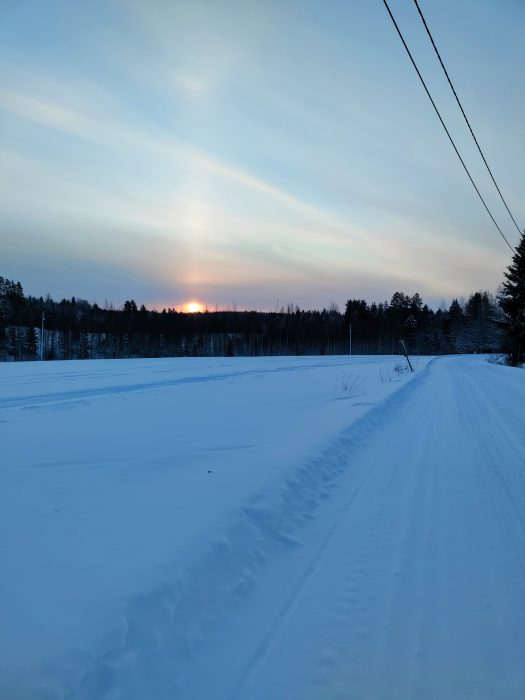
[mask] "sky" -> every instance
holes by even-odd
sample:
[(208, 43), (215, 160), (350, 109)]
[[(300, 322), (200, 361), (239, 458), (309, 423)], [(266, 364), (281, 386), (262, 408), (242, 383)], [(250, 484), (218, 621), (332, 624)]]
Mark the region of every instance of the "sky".
[[(282, 1), (118, 0), (0, 0), (0, 275), (21, 281), (27, 293), (120, 304), (131, 298), (150, 307), (179, 307), (193, 299), (211, 308), (273, 309), (292, 302), (306, 309), (343, 305), (348, 298), (389, 299), (394, 291), (419, 292), (432, 306), (483, 288), (495, 292), (511, 257), (464, 173), (409, 62), (381, 0)], [(521, 229), (525, 226), (525, 153), (524, 124), (525, 4), (522, 0), (420, 0), (421, 7), (496, 179)], [(391, 7), (453, 135), (493, 213), (513, 245), (519, 237), (486, 173), (434, 54), (412, 0), (391, 0)]]

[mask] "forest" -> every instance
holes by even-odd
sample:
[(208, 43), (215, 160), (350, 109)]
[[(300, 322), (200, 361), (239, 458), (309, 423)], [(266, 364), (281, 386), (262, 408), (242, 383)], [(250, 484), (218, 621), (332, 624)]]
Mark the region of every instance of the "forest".
[[(454, 299), (448, 306), (443, 303), (436, 311), (425, 304), (419, 293), (409, 294), (396, 291), (388, 302), (370, 303), (362, 299), (348, 299), (343, 314), (335, 305), (323, 310), (304, 310), (292, 304), (275, 312), (224, 310), (184, 313), (172, 308), (153, 310), (128, 299), (120, 310), (108, 305), (104, 308), (75, 297), (55, 301), (49, 295), (44, 298), (26, 295), (20, 282), (0, 277), (0, 361), (40, 360), (41, 349), (45, 360), (193, 356), (316, 355), (339, 354), (352, 354), (397, 354), (401, 352), (400, 340), (404, 340), (410, 354), (436, 354), (497, 352), (502, 348), (501, 311), (496, 298), (487, 291), (474, 292), (467, 300)], [(44, 342), (41, 348), (41, 330), (42, 313), (45, 318)]]

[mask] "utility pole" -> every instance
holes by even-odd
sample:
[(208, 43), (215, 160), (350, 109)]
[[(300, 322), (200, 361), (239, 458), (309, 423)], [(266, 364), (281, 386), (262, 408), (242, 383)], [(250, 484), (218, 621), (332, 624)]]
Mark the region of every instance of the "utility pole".
[(43, 361), (44, 357), (44, 327), (45, 317), (45, 313), (43, 310), (42, 315), (41, 327), (40, 346), (40, 360)]
[(349, 327), (349, 355), (352, 356), (352, 326), (350, 322)]

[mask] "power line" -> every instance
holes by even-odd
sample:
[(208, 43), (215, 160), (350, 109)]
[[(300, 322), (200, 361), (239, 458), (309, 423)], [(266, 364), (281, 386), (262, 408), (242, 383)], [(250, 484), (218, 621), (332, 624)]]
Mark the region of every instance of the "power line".
[(501, 236), (513, 253), (516, 252), (508, 240), (500, 228), (485, 201), (474, 181), (450, 134), (425, 82), (409, 49), (386, 0), (382, 0), (385, 6), (406, 51), (414, 68), (437, 115), (455, 151), (477, 194), (495, 226)]
[(501, 199), (518, 232), (521, 237), (521, 231), (507, 204), (489, 166), (471, 126), (452, 82), (439, 52), (417, 0), (414, 0), (416, 7), (442, 68), (459, 107), (472, 136), (479, 152), (487, 169)]

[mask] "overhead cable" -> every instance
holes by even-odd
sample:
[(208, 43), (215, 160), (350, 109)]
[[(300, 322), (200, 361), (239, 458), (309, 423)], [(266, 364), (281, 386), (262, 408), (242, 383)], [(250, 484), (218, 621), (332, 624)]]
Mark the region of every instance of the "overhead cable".
[(507, 204), (490, 168), (483, 152), (476, 137), (459, 98), (437, 47), (419, 5), (418, 0), (414, 0), (417, 9), (424, 26), (446, 77), (458, 105), (464, 118), (483, 161), (502, 201), (518, 232), (521, 236), (521, 231)]
[(467, 167), (437, 107), (405, 40), (393, 15), (388, 4), (387, 0), (382, 0), (400, 38), (414, 68), (435, 111), (447, 136), (478, 196), (499, 233), (509, 248), (514, 253), (514, 249), (499, 226), (487, 205)]

